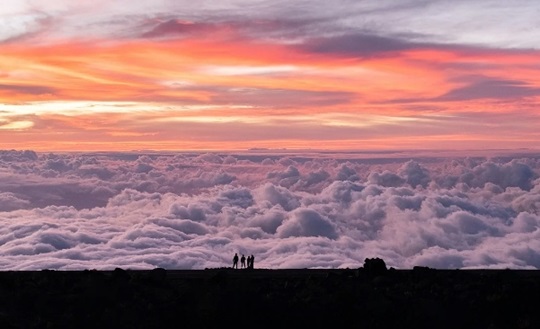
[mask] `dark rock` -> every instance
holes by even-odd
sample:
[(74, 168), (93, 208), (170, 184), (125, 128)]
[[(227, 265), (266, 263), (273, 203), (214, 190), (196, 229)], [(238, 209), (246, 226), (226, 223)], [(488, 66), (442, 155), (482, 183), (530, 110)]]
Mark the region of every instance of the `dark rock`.
[(165, 269), (161, 268), (155, 268), (150, 272), (150, 276), (152, 280), (159, 282), (161, 282), (165, 280), (167, 276), (167, 272)]
[[(67, 271), (0, 272), (0, 328), (144, 328), (167, 328), (181, 323), (184, 327), (217, 328), (232, 323), (240, 325), (255, 325), (260, 328), (299, 327), (303, 326), (341, 328), (439, 328), (540, 328), (540, 314), (538, 310), (540, 291), (540, 271), (528, 270), (438, 270), (421, 267), (410, 270), (392, 269), (384, 270), (383, 261), (366, 260), (366, 266), (351, 272), (360, 274), (352, 280), (350, 271), (333, 269), (271, 270), (258, 269), (251, 272), (223, 269), (199, 271), (158, 269), (141, 271), (129, 270), (71, 272)], [(380, 270), (382, 275), (366, 275)], [(162, 281), (149, 280), (154, 276)]]
[(120, 268), (115, 268), (112, 274), (113, 279), (117, 281), (129, 281), (131, 277), (129, 273), (125, 270)]

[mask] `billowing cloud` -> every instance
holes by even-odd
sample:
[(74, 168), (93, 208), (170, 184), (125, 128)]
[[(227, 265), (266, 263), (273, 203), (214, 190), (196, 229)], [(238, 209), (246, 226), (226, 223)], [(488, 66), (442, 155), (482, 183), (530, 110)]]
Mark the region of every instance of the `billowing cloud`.
[(110, 269), (116, 267), (139, 269), (156, 267), (194, 269), (231, 266), (231, 256), (236, 252), (256, 255), (256, 267), (279, 268), (348, 268), (360, 267), (366, 257), (381, 257), (391, 266), (404, 269), (419, 265), (443, 268), (540, 268), (540, 246), (538, 238), (540, 223), (538, 200), (540, 165), (536, 154), (485, 158), (411, 156), (386, 153), (384, 158), (351, 154), (306, 153), (296, 156), (286, 153), (255, 150), (251, 152), (193, 153), (37, 153), (30, 151), (1, 151), (0, 159), (0, 268), (7, 270), (38, 269)]
[(21, 199), (17, 197), (14, 193), (8, 192), (3, 192), (5, 193), (0, 193), (0, 210), (3, 211), (8, 211), (12, 210), (26, 208), (24, 207), (30, 206), (30, 202), (27, 200)]
[(291, 213), (291, 218), (278, 228), (277, 235), (282, 238), (304, 236), (320, 236), (332, 239), (336, 239), (338, 235), (335, 228), (329, 220), (322, 217), (317, 211), (310, 209), (299, 209)]

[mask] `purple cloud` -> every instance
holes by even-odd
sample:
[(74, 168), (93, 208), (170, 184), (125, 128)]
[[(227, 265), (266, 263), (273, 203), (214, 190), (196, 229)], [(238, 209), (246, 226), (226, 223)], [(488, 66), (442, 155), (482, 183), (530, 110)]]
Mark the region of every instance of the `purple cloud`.
[(45, 86), (33, 85), (20, 85), (4, 84), (0, 84), (0, 91), (4, 91), (21, 94), (35, 95), (54, 94), (58, 91), (53, 88)]
[(216, 30), (217, 27), (211, 24), (196, 22), (183, 21), (176, 19), (169, 19), (163, 22), (159, 22), (155, 25), (149, 31), (145, 32), (141, 35), (144, 38), (156, 38), (180, 36), (191, 35), (196, 33), (197, 34), (208, 32), (212, 32), (212, 30)]
[(492, 79), (484, 78), (484, 79), (471, 83), (463, 87), (456, 88), (434, 99), (437, 101), (461, 101), (479, 99), (508, 99), (530, 97), (540, 95), (540, 89), (532, 86), (522, 81), (498, 79)]
[(532, 97), (540, 95), (540, 89), (532, 85), (525, 81), (513, 80), (490, 77), (482, 76), (466, 76), (455, 79), (455, 82), (460, 82), (463, 86), (452, 89), (445, 93), (439, 96), (431, 98), (407, 98), (391, 100), (389, 103), (399, 103), (434, 102), (465, 101), (487, 99), (498, 99), (505, 100)]
[(370, 34), (358, 33), (353, 34), (349, 34), (325, 37), (311, 39), (299, 46), (303, 51), (325, 54), (330, 54), (354, 57), (369, 57), (386, 53), (397, 52), (410, 49), (417, 47), (415, 44), (395, 38)]

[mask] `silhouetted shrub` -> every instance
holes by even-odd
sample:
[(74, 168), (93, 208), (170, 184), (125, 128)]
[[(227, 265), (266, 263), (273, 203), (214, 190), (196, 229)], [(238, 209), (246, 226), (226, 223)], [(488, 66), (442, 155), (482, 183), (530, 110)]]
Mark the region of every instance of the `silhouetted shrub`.
[(366, 258), (364, 262), (363, 268), (368, 275), (375, 276), (381, 275), (385, 273), (386, 273), (387, 269), (386, 265), (383, 259), (379, 258)]

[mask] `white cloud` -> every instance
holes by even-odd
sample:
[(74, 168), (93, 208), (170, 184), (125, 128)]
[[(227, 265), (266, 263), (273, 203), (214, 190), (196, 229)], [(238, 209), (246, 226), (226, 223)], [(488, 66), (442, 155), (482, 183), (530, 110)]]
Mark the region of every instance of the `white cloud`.
[[(190, 1), (163, 1), (147, 0), (134, 2), (125, 0), (109, 1), (100, 0), (88, 1), (73, 1), (63, 0), (37, 1), (7, 1), (0, 9), (1, 27), (0, 41), (46, 30), (51, 35), (44, 40), (89, 37), (105, 38), (131, 36), (149, 31), (140, 29), (150, 20), (167, 20), (173, 18), (203, 22), (224, 20), (230, 21), (239, 17), (247, 17), (246, 25), (255, 19), (259, 21), (281, 19), (282, 23), (277, 32), (272, 29), (263, 32), (264, 37), (295, 43), (307, 36), (333, 35), (346, 32), (353, 33), (371, 33), (384, 36), (396, 36), (417, 42), (448, 43), (489, 46), (496, 48), (538, 48), (539, 40), (536, 31), (536, 16), (539, 6), (535, 0), (521, 0), (518, 5), (503, 0), (457, 1), (438, 0), (422, 1), (410, 0), (397, 2), (388, 0), (373, 2), (342, 0), (328, 1), (256, 1), (239, 0), (194, 2)], [(252, 67), (219, 69), (225, 74), (252, 72)], [(265, 68), (265, 70), (281, 72), (291, 70), (289, 66)], [(42, 19), (43, 15), (55, 23), (43, 27)], [(296, 22), (312, 22), (306, 26), (292, 23)], [(33, 41), (43, 41), (42, 37)]]
[(297, 209), (291, 213), (291, 218), (283, 223), (277, 230), (277, 236), (281, 238), (308, 236), (319, 236), (326, 237), (330, 239), (336, 239), (338, 236), (336, 228), (332, 222), (314, 210), (304, 208), (302, 209)]

